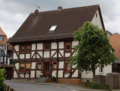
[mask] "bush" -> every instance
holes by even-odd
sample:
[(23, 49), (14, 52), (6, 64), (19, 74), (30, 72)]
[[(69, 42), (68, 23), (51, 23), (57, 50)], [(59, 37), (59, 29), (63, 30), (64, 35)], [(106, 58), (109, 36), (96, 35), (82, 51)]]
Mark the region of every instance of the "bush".
[(99, 83), (92, 83), (91, 88), (94, 89), (100, 89), (107, 90), (111, 90), (112, 89), (111, 86), (105, 84)]
[(3, 90), (4, 83), (3, 83), (6, 77), (5, 75), (4, 77), (5, 72), (6, 72), (4, 68), (1, 69), (0, 67), (0, 89)]

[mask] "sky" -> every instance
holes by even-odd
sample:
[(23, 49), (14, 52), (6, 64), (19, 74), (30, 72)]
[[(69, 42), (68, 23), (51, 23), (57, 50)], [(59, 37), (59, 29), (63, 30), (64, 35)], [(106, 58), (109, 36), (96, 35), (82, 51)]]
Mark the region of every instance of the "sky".
[(38, 8), (33, 4), (38, 4), (36, 5), (40, 6), (39, 12), (45, 11), (56, 10), (58, 6), (62, 6), (63, 9), (68, 8), (70, 8), (79, 7), (99, 4), (100, 6), (105, 27), (105, 29), (111, 32), (112, 33), (120, 33), (120, 0), (0, 0), (0, 26), (2, 29), (6, 34), (8, 38), (13, 36), (15, 33), (26, 19), (30, 13), (32, 13)]

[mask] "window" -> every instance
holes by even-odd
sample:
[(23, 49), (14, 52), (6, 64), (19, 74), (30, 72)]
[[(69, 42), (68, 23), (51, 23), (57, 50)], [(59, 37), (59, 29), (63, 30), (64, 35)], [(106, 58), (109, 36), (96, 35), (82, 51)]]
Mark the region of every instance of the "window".
[(37, 69), (42, 69), (42, 62), (38, 62), (37, 65)]
[(70, 51), (71, 49), (71, 42), (65, 42), (65, 51)]
[(26, 71), (31, 69), (31, 63), (29, 62), (25, 63), (20, 63), (20, 66), (19, 68), (22, 72), (22, 70), (26, 70)]
[(31, 49), (31, 45), (30, 44), (28, 45), (20, 45), (20, 53), (30, 53)]
[(99, 66), (99, 72), (102, 73), (103, 71), (103, 67), (101, 66)]
[(1, 34), (0, 36), (0, 40), (3, 40), (3, 36)]
[(70, 66), (69, 62), (65, 62), (65, 67), (64, 71), (70, 71), (71, 70), (71, 66)]
[(21, 53), (24, 53), (25, 51), (25, 47), (23, 45), (21, 48)]
[(44, 50), (49, 50), (50, 48), (50, 43), (44, 43)]
[(23, 64), (20, 64), (20, 70), (25, 70), (25, 63), (21, 63)]
[(52, 62), (52, 67), (53, 69), (57, 69), (57, 62)]
[(27, 53), (30, 53), (30, 45), (28, 45), (27, 48)]
[(58, 26), (56, 25), (52, 25), (49, 31), (55, 31), (56, 27)]

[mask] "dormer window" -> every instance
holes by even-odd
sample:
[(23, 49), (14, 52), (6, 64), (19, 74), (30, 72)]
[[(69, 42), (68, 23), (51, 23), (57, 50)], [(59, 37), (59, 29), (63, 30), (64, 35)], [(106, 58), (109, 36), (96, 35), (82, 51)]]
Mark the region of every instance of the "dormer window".
[(56, 27), (58, 26), (56, 25), (52, 25), (49, 31), (55, 31)]
[(0, 40), (3, 40), (3, 36), (0, 35)]

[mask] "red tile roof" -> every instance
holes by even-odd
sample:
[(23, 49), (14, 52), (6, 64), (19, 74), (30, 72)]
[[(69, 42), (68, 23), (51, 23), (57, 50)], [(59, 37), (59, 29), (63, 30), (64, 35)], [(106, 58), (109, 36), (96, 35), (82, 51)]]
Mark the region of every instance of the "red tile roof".
[(0, 26), (0, 35), (6, 35), (4, 32)]
[(0, 44), (8, 44), (5, 42), (9, 41), (7, 39), (7, 36), (4, 32), (0, 26), (0, 35), (4, 36), (3, 37), (3, 40), (0, 40)]
[[(72, 38), (73, 36), (74, 31), (78, 30), (78, 28), (83, 26), (83, 24), (87, 21), (92, 21), (93, 18), (97, 10), (99, 10), (103, 27), (104, 29), (104, 26), (100, 9), (99, 5), (92, 5), (94, 6), (89, 6), (74, 8), (58, 10), (42, 12), (39, 12), (39, 13), (36, 17), (32, 12), (26, 20), (14, 35), (8, 42), (11, 43), (24, 42), (35, 41), (48, 40), (55, 39), (68, 38)], [(57, 25), (57, 27), (54, 32), (49, 32), (49, 28), (50, 29), (52, 25)]]
[(110, 36), (110, 43), (112, 47), (113, 47), (115, 51), (115, 55), (120, 59), (120, 34), (118, 34)]

